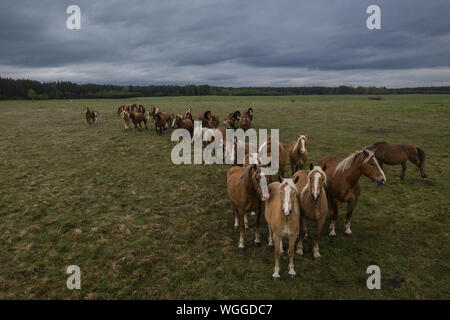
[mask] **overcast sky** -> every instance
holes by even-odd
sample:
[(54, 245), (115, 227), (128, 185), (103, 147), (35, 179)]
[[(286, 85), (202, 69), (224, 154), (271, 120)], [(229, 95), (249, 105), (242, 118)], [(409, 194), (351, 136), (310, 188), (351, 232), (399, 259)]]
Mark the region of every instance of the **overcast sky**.
[[(450, 85), (450, 0), (391, 0), (387, 1), (345, 0), (270, 0), (160, 0), (156, 1), (130, 0), (19, 0), (1, 0), (0, 8), (0, 77), (29, 78), (43, 81), (66, 80), (80, 83), (145, 84), (205, 84), (225, 86), (306, 86), (367, 85), (396, 87)], [(81, 7), (81, 30), (67, 30), (66, 25), (66, 7), (75, 3)], [(381, 7), (381, 30), (368, 30), (366, 26), (367, 8), (371, 3)]]

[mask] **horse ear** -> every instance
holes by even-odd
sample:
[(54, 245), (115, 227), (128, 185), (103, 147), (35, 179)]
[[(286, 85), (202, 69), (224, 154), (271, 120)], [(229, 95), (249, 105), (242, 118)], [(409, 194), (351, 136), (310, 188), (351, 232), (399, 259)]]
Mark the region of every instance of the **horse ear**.
[(363, 151), (364, 156), (368, 156), (369, 154), (367, 150), (365, 148)]
[(284, 180), (284, 178), (280, 172), (278, 172), (278, 178), (280, 182)]
[(313, 170), (314, 166), (313, 163), (310, 163), (310, 170)]
[(306, 133), (303, 135), (307, 138), (310, 136), (308, 135), (310, 134)]
[(297, 175), (296, 175), (293, 180), (294, 184), (297, 184), (298, 180), (299, 182), (299, 177), (301, 176)]

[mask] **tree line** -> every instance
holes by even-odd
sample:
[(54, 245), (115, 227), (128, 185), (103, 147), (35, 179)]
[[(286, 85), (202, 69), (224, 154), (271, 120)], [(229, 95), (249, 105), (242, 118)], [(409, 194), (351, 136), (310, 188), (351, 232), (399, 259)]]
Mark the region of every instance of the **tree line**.
[(230, 95), (241, 96), (249, 96), (260, 95), (265, 96), (301, 95), (356, 94), (370, 95), (383, 94), (409, 94), (413, 93), (418, 94), (450, 94), (450, 86), (405, 88), (367, 87), (360, 86), (356, 87), (349, 86), (327, 87), (316, 86), (306, 87), (224, 87), (205, 85), (198, 85), (188, 84), (183, 86), (175, 85), (151, 85), (143, 86), (121, 85), (79, 84), (67, 81), (47, 82), (41, 82), (34, 80), (4, 78), (0, 77), (0, 99), (28, 99), (32, 100), (37, 99), (98, 99), (107, 98), (111, 99), (118, 98), (176, 96)]

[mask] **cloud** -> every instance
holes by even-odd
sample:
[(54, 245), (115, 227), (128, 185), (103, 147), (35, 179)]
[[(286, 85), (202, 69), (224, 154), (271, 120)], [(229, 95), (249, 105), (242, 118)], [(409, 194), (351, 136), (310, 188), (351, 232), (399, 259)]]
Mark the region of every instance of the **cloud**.
[[(212, 85), (247, 86), (268, 85), (375, 85), (395, 87), (402, 86), (449, 85), (450, 25), (445, 13), (450, 7), (448, 0), (420, 1), (415, 0), (375, 1), (382, 9), (382, 30), (370, 31), (365, 27), (366, 9), (373, 1), (346, 0), (344, 4), (324, 0), (310, 1), (287, 0), (277, 1), (217, 1), (209, 0), (185, 1), (180, 0), (162, 1), (99, 1), (18, 1), (7, 0), (0, 3), (0, 75), (49, 81), (53, 80), (129, 84), (172, 83), (208, 83)], [(80, 5), (82, 13), (82, 30), (69, 30), (65, 29), (66, 7), (75, 3)]]

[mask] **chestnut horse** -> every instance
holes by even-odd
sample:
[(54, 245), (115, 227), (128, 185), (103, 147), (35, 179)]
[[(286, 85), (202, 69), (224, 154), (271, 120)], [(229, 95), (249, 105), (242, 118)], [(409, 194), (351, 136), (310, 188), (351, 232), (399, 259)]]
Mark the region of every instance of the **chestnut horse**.
[(90, 124), (98, 124), (99, 122), (99, 115), (100, 115), (97, 111), (91, 110), (87, 107), (86, 108), (85, 115), (87, 123)]
[(422, 179), (427, 179), (427, 176), (424, 171), (425, 159), (425, 154), (423, 150), (411, 144), (401, 143), (403, 144), (391, 144), (384, 142), (378, 142), (364, 148), (374, 152), (376, 157), (379, 162), (381, 168), (383, 169), (383, 164), (393, 165), (397, 165), (401, 164), (402, 170), (400, 175), (400, 179), (403, 180), (405, 176), (406, 166), (406, 161), (408, 160), (412, 162), (417, 167), (420, 172)]
[(308, 134), (298, 134), (298, 139), (290, 144), (288, 152), (292, 171), (292, 175), (299, 170), (303, 170), (307, 161), (307, 156), (308, 156), (306, 148), (307, 138), (308, 140)]
[(249, 129), (251, 126), (251, 117), (245, 114), (241, 117), (241, 118), (239, 122), (239, 128), (240, 128), (245, 131)]
[(319, 162), (319, 166), (325, 169), (327, 180), (325, 188), (329, 202), (331, 205), (331, 213), (330, 236), (335, 236), (335, 224), (338, 217), (338, 207), (340, 202), (348, 202), (347, 213), (345, 221), (345, 230), (344, 234), (351, 237), (352, 233), (350, 227), (350, 223), (354, 208), (356, 207), (360, 192), (360, 187), (359, 180), (362, 174), (374, 181), (379, 185), (383, 185), (386, 181), (386, 177), (377, 160), (373, 152), (365, 149), (355, 152), (343, 160), (337, 157), (328, 157), (322, 158)]
[(238, 248), (241, 252), (245, 249), (244, 240), (245, 225), (244, 220), (244, 216), (249, 212), (256, 211), (255, 238), (254, 242), (256, 246), (260, 246), (260, 237), (259, 233), (261, 210), (261, 204), (269, 199), (267, 180), (259, 165), (255, 164), (247, 167), (241, 167), (235, 166), (228, 170), (227, 175), (227, 191), (232, 204), (234, 215), (238, 217), (240, 230), (240, 238)]
[(249, 109), (244, 110), (243, 114), (249, 116), (252, 122), (253, 118), (253, 114), (254, 112), (252, 108), (247, 108)]
[[(139, 112), (133, 112), (133, 111), (129, 113), (129, 120), (130, 118), (134, 125), (134, 130), (138, 129), (141, 130), (142, 130), (142, 122), (144, 122), (145, 128), (146, 129), (148, 129), (147, 124), (147, 119), (145, 115), (145, 113)], [(138, 126), (139, 124), (139, 128)]]
[(310, 165), (310, 170), (300, 170), (295, 173), (292, 178), (296, 183), (297, 189), (302, 191), (298, 196), (298, 200), (300, 204), (300, 235), (296, 253), (301, 256), (303, 255), (303, 240), (306, 240), (307, 235), (306, 224), (306, 220), (315, 222), (316, 226), (316, 230), (314, 240), (313, 257), (316, 259), (320, 258), (319, 245), (320, 236), (323, 225), (325, 221), (328, 210), (328, 201), (324, 187), (326, 183), (326, 175), (322, 167)]
[(211, 111), (206, 111), (204, 112), (203, 112), (199, 115), (198, 120), (201, 121), (206, 121), (210, 120), (212, 114)]
[(285, 179), (280, 183), (275, 181), (269, 185), (269, 191), (270, 197), (265, 206), (265, 217), (268, 225), (269, 235), (269, 246), (274, 246), (275, 265), (274, 272), (272, 276), (274, 280), (280, 279), (279, 270), (279, 260), (283, 250), (282, 237), (289, 237), (289, 247), (288, 251), (289, 259), (289, 270), (288, 274), (293, 278), (296, 274), (294, 267), (294, 250), (295, 244), (299, 231), (299, 223), (300, 213), (299, 204), (297, 196), (297, 191), (296, 180), (289, 179)]
[(187, 118), (183, 119), (183, 118), (177, 115), (176, 114), (173, 118), (172, 128), (180, 128), (188, 130), (190, 133), (192, 137), (194, 129), (191, 119)]
[(227, 118), (227, 119), (224, 120), (224, 124), (227, 129), (234, 129), (234, 130), (238, 129), (239, 122), (241, 115), (240, 111), (235, 111), (234, 113), (230, 113)]

